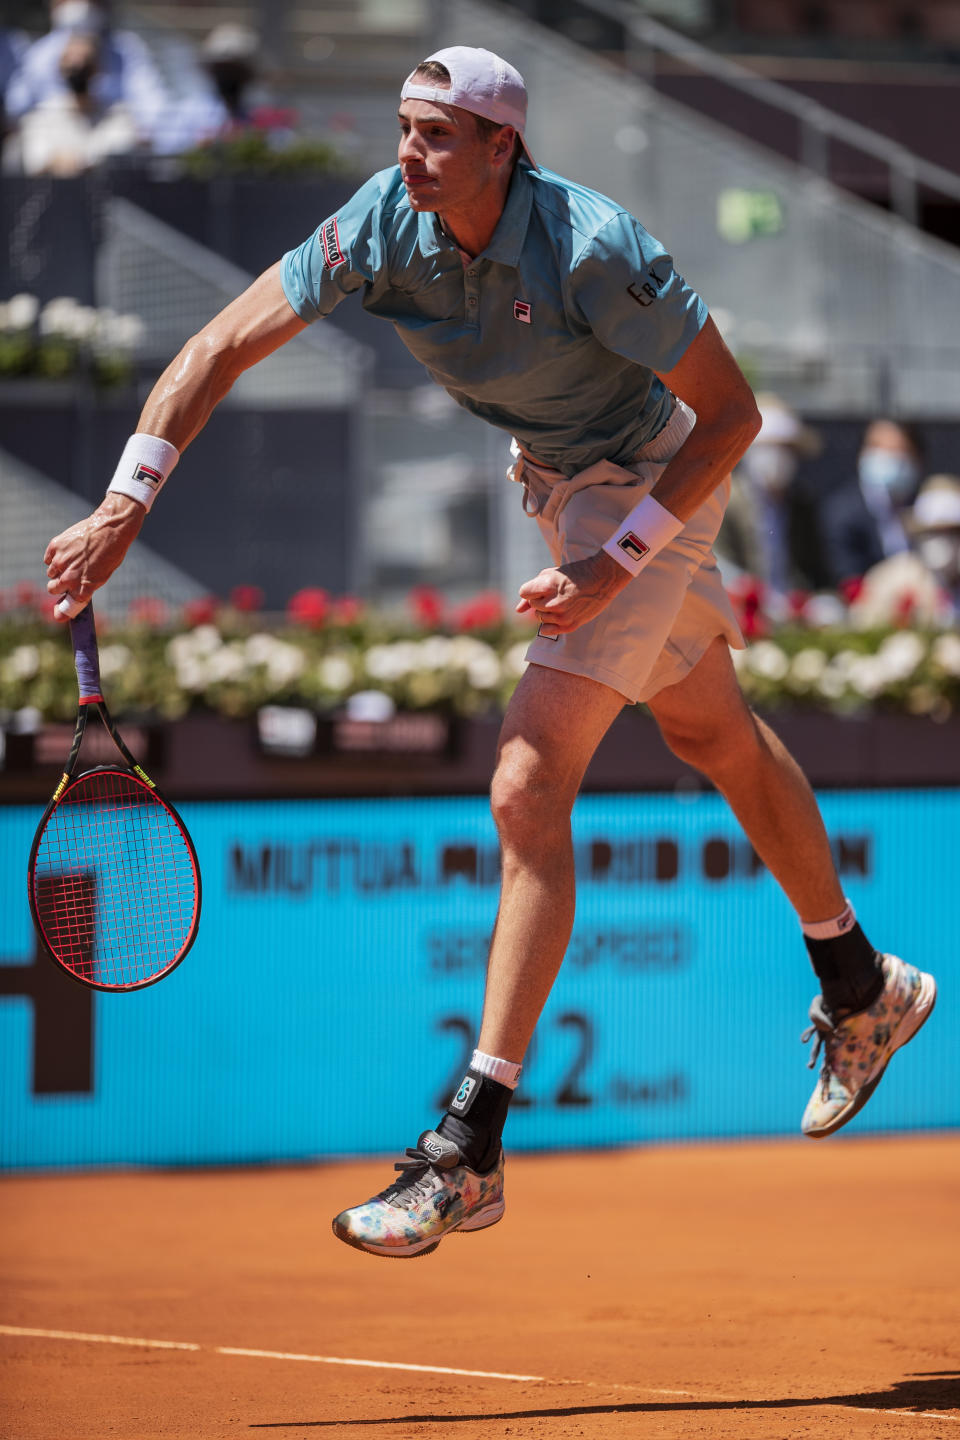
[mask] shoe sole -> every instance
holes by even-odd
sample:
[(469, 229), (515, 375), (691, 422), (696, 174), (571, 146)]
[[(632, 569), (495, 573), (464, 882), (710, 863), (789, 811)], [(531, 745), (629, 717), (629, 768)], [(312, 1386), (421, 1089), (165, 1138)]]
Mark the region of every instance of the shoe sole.
[(858, 1092), (850, 1104), (827, 1125), (815, 1130), (802, 1131), (808, 1138), (824, 1138), (834, 1133), (852, 1119), (865, 1105), (874, 1093), (895, 1053), (914, 1037), (932, 1013), (935, 1006), (937, 995), (936, 983), (932, 975), (921, 972), (921, 984), (913, 1005), (904, 1015), (892, 1036), (890, 1051), (879, 1070)]
[(445, 1232), (440, 1237), (402, 1246), (378, 1246), (366, 1241), (350, 1232), (335, 1219), (332, 1224), (333, 1232), (341, 1241), (365, 1253), (386, 1258), (420, 1258), (430, 1254), (437, 1249), (441, 1241), (446, 1235), (458, 1233), (463, 1234), (487, 1228), (497, 1223), (505, 1214), (505, 1202), (502, 1200), (486, 1207)]

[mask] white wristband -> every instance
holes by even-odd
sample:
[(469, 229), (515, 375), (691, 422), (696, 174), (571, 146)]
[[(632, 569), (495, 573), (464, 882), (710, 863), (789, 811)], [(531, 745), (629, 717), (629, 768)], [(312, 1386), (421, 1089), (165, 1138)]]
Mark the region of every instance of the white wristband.
[(114, 475), (108, 486), (108, 492), (124, 494), (144, 505), (148, 513), (154, 500), (179, 460), (179, 452), (171, 443), (152, 435), (135, 433), (128, 440)]
[(684, 524), (655, 500), (651, 495), (647, 495), (630, 511), (615, 533), (606, 541), (602, 549), (633, 575), (638, 574), (656, 553), (672, 540), (683, 528)]

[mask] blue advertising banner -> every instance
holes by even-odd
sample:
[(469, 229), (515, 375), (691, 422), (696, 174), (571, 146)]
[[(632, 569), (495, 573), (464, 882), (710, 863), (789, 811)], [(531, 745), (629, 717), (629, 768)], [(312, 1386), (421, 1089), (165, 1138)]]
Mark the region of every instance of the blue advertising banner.
[[(25, 894), (25, 864), (37, 815), (31, 807), (0, 807), (0, 866), (5, 900), (0, 949), (0, 1163), (7, 1168), (226, 1163), (398, 1152), (435, 1120), (470, 1056), (479, 1017), (487, 946), (495, 916), (499, 872), (495, 835), (484, 800), (469, 798), (200, 803), (183, 806), (203, 870), (204, 906), (199, 938), (181, 968), (150, 990), (128, 995), (92, 994), (65, 978), (36, 950)], [(579, 904), (573, 941), (535, 1038), (507, 1127), (510, 1149), (624, 1145), (657, 1140), (795, 1133), (814, 1080), (798, 1040), (815, 986), (793, 913), (718, 796), (583, 795), (574, 811)], [(955, 867), (960, 791), (827, 793), (820, 800), (847, 892), (875, 943), (938, 973), (942, 996), (927, 1029), (900, 1057), (851, 1131), (960, 1125)]]

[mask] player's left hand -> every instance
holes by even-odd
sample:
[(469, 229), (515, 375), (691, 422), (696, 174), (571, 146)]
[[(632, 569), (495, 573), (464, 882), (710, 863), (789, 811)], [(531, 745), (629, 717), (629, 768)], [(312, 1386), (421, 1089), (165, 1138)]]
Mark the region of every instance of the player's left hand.
[(517, 614), (535, 614), (540, 622), (539, 635), (549, 638), (572, 632), (598, 615), (614, 597), (634, 576), (605, 552), (601, 550), (582, 560), (569, 562), (559, 567), (548, 567), (519, 588), (520, 600), (516, 607)]

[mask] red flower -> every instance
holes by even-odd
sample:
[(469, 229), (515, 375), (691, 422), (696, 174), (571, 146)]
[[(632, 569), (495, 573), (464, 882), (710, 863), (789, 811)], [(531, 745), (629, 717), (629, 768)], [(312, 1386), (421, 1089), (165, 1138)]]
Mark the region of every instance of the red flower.
[(260, 587), (252, 585), (241, 585), (233, 588), (230, 593), (230, 604), (238, 611), (248, 613), (259, 611), (263, 606), (264, 594)]
[(758, 638), (769, 632), (769, 623), (763, 608), (765, 589), (763, 582), (752, 576), (744, 575), (736, 580), (729, 588), (729, 593), (735, 607), (742, 632), (747, 640)]
[(357, 623), (363, 616), (365, 611), (364, 602), (358, 597), (350, 595), (338, 597), (332, 604), (331, 617), (336, 624), (347, 626)]
[(802, 620), (805, 614), (807, 604), (810, 598), (810, 592), (797, 589), (790, 592), (787, 598), (791, 619)]
[(493, 627), (501, 623), (504, 616), (504, 605), (502, 596), (496, 591), (487, 591), (480, 594), (459, 608), (455, 616), (455, 623), (458, 630), (465, 631)]
[(168, 608), (165, 602), (158, 597), (148, 596), (142, 596), (133, 600), (128, 607), (128, 618), (131, 623), (159, 627), (163, 626), (168, 618)]
[(328, 592), (321, 588), (304, 588), (294, 594), (287, 603), (287, 616), (297, 623), (316, 629), (322, 628), (330, 614), (330, 598)]
[(215, 619), (219, 606), (219, 602), (215, 596), (209, 595), (189, 601), (183, 606), (182, 613), (183, 622), (188, 626), (193, 627), (212, 623)]
[(424, 629), (433, 629), (442, 624), (445, 606), (443, 597), (435, 588), (425, 585), (419, 585), (412, 588), (407, 599), (407, 603), (418, 626)]
[(847, 577), (839, 585), (839, 593), (847, 605), (851, 605), (856, 601), (864, 586), (864, 575)]

